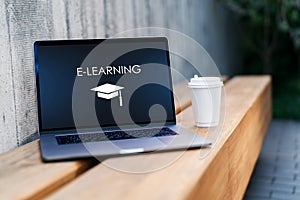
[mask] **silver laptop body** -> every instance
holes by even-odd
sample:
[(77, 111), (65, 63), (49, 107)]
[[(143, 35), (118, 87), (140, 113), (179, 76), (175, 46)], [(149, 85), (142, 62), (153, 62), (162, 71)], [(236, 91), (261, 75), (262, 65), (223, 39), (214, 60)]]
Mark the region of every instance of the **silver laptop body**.
[(48, 161), (75, 159), (93, 157), (103, 158), (137, 153), (182, 150), (209, 146), (211, 143), (203, 138), (177, 125), (172, 88), (171, 72), (167, 39), (163, 37), (153, 38), (129, 38), (107, 39), (36, 41), (34, 45), (35, 59), (40, 146), (43, 160)]

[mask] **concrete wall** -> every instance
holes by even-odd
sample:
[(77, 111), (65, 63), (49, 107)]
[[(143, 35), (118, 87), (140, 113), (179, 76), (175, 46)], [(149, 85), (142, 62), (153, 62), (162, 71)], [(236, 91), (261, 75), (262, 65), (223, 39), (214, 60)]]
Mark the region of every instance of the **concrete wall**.
[(214, 58), (222, 73), (231, 74), (236, 71), (238, 46), (236, 39), (236, 24), (230, 13), (224, 8), (220, 1), (214, 0), (37, 0), (28, 0), (24, 1), (16, 0), (0, 0), (0, 127), (0, 153), (4, 152), (37, 138), (37, 113), (35, 97), (33, 46), (35, 40), (45, 39), (98, 38), (108, 37), (125, 30), (140, 27), (155, 26), (169, 28), (185, 33), (200, 42)]

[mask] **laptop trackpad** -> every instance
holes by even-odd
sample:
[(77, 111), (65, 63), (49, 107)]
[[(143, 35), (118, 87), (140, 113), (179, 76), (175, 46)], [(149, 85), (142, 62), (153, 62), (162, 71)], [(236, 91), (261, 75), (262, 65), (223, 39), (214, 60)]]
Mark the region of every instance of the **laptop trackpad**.
[(123, 140), (117, 141), (113, 141), (113, 144), (120, 148), (120, 152), (121, 154), (134, 153), (146, 151), (152, 151), (160, 149), (164, 147), (166, 145), (157, 138), (140, 138), (138, 139)]

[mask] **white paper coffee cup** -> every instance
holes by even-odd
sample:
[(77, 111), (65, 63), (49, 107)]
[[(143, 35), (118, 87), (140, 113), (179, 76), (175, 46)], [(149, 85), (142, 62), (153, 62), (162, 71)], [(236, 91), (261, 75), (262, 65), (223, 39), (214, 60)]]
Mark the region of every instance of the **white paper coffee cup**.
[(188, 86), (191, 90), (192, 98), (192, 105), (194, 116), (195, 122), (197, 127), (208, 127), (217, 126), (219, 123), (220, 113), (221, 95), (221, 91), (223, 83), (219, 77), (199, 77), (195, 75), (188, 84)]

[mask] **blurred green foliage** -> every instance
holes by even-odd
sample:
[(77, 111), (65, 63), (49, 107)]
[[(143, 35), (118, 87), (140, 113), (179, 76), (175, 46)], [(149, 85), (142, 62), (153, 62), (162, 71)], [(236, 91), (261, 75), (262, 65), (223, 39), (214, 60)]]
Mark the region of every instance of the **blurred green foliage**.
[(294, 79), (286, 80), (284, 84), (277, 83), (275, 91), (274, 89), (273, 91), (273, 113), (275, 118), (279, 118), (300, 119), (299, 112), (300, 114), (300, 79)]
[(270, 28), (270, 30), (275, 31), (280, 30), (280, 31), (288, 33), (292, 39), (295, 46), (298, 50), (300, 47), (300, 0), (225, 0), (229, 8), (248, 21), (253, 25), (257, 25), (263, 28)]
[(224, 0), (230, 9), (239, 16), (243, 38), (243, 49), (244, 53), (243, 64), (243, 70), (245, 74), (271, 74), (273, 77), (273, 110), (275, 118), (287, 118), (300, 119), (300, 30), (300, 0)]

